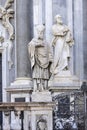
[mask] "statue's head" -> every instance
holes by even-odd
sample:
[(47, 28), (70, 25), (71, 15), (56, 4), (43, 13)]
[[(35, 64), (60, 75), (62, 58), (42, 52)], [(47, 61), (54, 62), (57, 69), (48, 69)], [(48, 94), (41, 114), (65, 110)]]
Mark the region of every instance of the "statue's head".
[(63, 24), (62, 17), (60, 15), (56, 15), (55, 18), (56, 22), (59, 24)]
[(39, 39), (41, 39), (41, 41), (44, 37), (45, 26), (43, 25), (38, 25), (36, 29), (37, 29), (38, 40)]

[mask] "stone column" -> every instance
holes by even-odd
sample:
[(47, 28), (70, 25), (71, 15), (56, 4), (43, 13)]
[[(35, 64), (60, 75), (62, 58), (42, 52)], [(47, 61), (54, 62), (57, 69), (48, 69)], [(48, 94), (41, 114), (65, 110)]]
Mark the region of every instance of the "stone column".
[[(24, 97), (26, 102), (26, 100), (30, 97), (27, 97), (27, 96), (30, 92), (32, 88), (31, 72), (31, 68), (28, 54), (28, 48), (27, 46), (31, 39), (32, 39), (33, 35), (33, 4), (33, 0), (15, 0), (14, 2), (15, 8), (15, 81), (12, 83), (11, 83), (10, 87), (7, 88), (7, 92), (10, 92), (11, 97), (12, 97), (12, 95), (15, 95), (14, 102), (16, 97), (20, 98)], [(11, 102), (12, 102), (12, 98), (11, 98)]]
[[(73, 35), (73, 0), (67, 0), (67, 23)], [(71, 48), (70, 49), (72, 60), (70, 62), (70, 69), (72, 74), (74, 74), (74, 64), (73, 66), (74, 62), (74, 54), (73, 47)]]
[(21, 130), (20, 115), (20, 111), (16, 111), (14, 112), (15, 118), (14, 120), (10, 120), (12, 121), (11, 124), (11, 129), (14, 130)]
[(31, 130), (31, 111), (24, 111), (24, 130)]
[(39, 3), (38, 7), (39, 13), (38, 11), (39, 15), (39, 22), (38, 20), (39, 24), (45, 24), (45, 1), (43, 0), (39, 0), (38, 5)]
[(49, 43), (52, 39), (51, 35), (53, 34), (51, 34), (52, 30), (51, 32), (52, 26), (52, 0), (46, 0), (45, 7), (45, 17), (46, 31), (46, 39)]
[(83, 0), (77, 0), (75, 1), (74, 2), (74, 37), (75, 43), (74, 47), (75, 53), (74, 51), (75, 57), (75, 65), (74, 63), (75, 67), (75, 73), (79, 78), (80, 80), (83, 79), (83, 71), (84, 73), (83, 67), (84, 63), (83, 62)]
[(42, 0), (39, 0), (39, 4), (38, 2), (39, 6), (39, 13), (38, 11), (39, 15), (39, 24), (42, 24), (43, 23), (42, 18), (42, 12), (43, 14), (42, 6), (43, 8)]
[(3, 130), (10, 130), (10, 113), (11, 112), (7, 111), (5, 112), (4, 113), (4, 119)]
[(32, 0), (16, 0), (16, 4), (15, 2), (16, 8), (16, 13), (15, 11), (16, 15), (15, 13), (16, 18), (15, 23), (16, 31), (15, 29), (16, 37), (15, 36), (16, 41), (15, 46), (16, 50), (15, 51), (16, 55), (15, 59), (16, 57), (16, 78), (20, 78), (21, 77), (25, 78), (27, 77), (31, 77), (30, 64), (28, 56), (27, 45), (32, 38), (33, 32), (33, 5)]

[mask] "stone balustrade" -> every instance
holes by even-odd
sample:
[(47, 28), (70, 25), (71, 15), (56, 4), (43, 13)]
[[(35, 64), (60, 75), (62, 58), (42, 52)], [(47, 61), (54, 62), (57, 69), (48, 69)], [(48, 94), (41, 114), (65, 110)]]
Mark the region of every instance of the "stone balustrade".
[[(46, 102), (42, 103), (41, 102), (37, 103), (39, 102), (24, 103), (20, 102), (22, 103), (16, 102), (18, 103), (0, 103), (0, 112), (1, 110), (4, 114), (3, 113), (4, 118), (3, 125), (3, 130), (29, 130), (30, 128), (34, 128), (32, 129), (36, 130), (37, 124), (38, 119), (39, 121), (38, 117), (41, 118), (41, 116), (44, 117), (48, 118), (46, 119), (48, 124), (47, 123), (48, 129), (49, 130), (53, 129), (52, 128), (52, 126), (50, 126), (49, 120), (51, 123), (52, 119), (52, 112), (54, 104), (53, 102), (48, 102), (44, 103)], [(11, 121), (11, 118), (14, 114), (14, 120), (13, 117)], [(13, 115), (10, 114), (14, 113), (13, 114)]]

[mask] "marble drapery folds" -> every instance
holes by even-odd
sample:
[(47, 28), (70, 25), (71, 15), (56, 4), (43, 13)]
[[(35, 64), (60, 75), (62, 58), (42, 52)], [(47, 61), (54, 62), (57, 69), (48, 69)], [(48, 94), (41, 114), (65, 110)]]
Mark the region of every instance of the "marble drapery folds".
[[(47, 87), (47, 83), (49, 79), (50, 75), (49, 69), (50, 65), (51, 64), (53, 59), (50, 47), (49, 46), (43, 39), (44, 38), (40, 38), (40, 35), (42, 34), (38, 34), (38, 38), (33, 38), (32, 40), (28, 45), (29, 57), (31, 61), (32, 77), (34, 81), (34, 91), (38, 90), (41, 91), (45, 89), (46, 91)], [(43, 33), (43, 30), (39, 30), (39, 32)]]
[(69, 70), (68, 65), (68, 61), (70, 57), (70, 48), (74, 43), (71, 33), (71, 31), (70, 31), (68, 26), (67, 26), (62, 23), (61, 16), (57, 15), (56, 18), (56, 22), (57, 22), (54, 26), (53, 24), (52, 30), (53, 36), (52, 45), (54, 49), (54, 62), (52, 66), (52, 69), (51, 69), (53, 72), (52, 71), (53, 75), (56, 75), (60, 72), (64, 70)]

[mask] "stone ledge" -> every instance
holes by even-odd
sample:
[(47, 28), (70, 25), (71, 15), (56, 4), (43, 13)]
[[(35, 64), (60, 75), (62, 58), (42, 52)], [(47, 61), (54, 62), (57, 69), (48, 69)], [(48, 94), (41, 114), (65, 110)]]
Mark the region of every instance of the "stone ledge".
[(60, 90), (63, 89), (61, 90), (66, 90), (71, 89), (69, 90), (76, 89), (80, 89), (82, 83), (77, 77), (73, 75), (74, 76), (69, 75), (71, 76), (65, 76), (65, 78), (63, 74), (62, 76), (59, 76), (53, 79), (54, 80), (49, 80), (48, 87), (49, 85), (49, 90), (58, 90), (56, 89)]
[(12, 84), (11, 82), (11, 86), (16, 86), (25, 85), (32, 86), (32, 79), (31, 78), (21, 77), (20, 78), (16, 78), (16, 79)]
[(44, 108), (46, 107), (46, 110), (48, 107), (48, 110), (50, 106), (51, 107), (55, 105), (55, 103), (53, 102), (29, 102), (31, 103), (27, 102), (26, 103), (22, 102), (21, 103), (19, 102), (16, 103), (16, 102), (13, 103), (9, 102), (7, 103), (0, 103), (0, 111), (8, 111), (21, 110), (19, 111), (26, 110), (31, 110), (31, 108), (36, 108), (34, 107), (38, 108), (36, 107), (40, 108), (43, 107), (41, 108), (45, 107)]
[(28, 86), (23, 85), (25, 86), (21, 85), (19, 86), (13, 87), (9, 87), (5, 89), (7, 91), (5, 92), (16, 93), (14, 92), (18, 93), (20, 92), (24, 93), (28, 93), (33, 91), (33, 88)]
[(75, 91), (80, 89), (80, 87), (72, 87), (68, 86), (70, 87), (51, 87), (50, 86), (49, 91), (54, 92), (70, 92), (75, 90)]
[(32, 91), (33, 87), (32, 89), (33, 85), (32, 87), (32, 79), (31, 78), (21, 77), (20, 78), (16, 78), (16, 80), (12, 83), (11, 84), (8, 88), (4, 89), (8, 92), (13, 93), (17, 92), (15, 93), (19, 92), (17, 93), (21, 92), (25, 92), (23, 93), (27, 92), (27, 93), (31, 91)]

